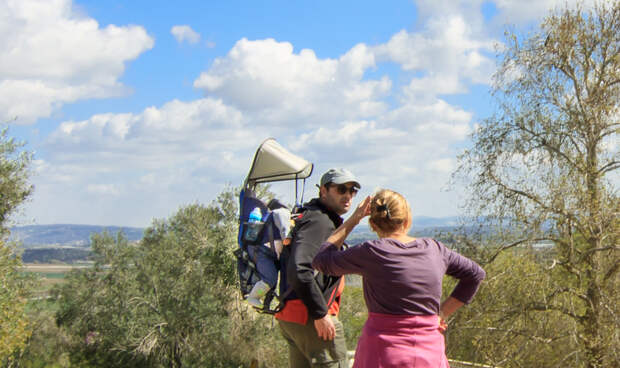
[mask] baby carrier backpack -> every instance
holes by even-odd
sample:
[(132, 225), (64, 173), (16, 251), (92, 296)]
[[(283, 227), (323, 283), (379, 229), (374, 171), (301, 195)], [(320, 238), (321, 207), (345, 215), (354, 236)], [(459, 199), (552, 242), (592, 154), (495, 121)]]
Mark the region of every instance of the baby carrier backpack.
[[(289, 152), (276, 142), (273, 138), (269, 138), (260, 145), (255, 154), (252, 165), (239, 196), (239, 209), (238, 248), (234, 253), (237, 259), (237, 267), (241, 295), (245, 300), (257, 283), (267, 280), (271, 286), (264, 296), (261, 305), (253, 305), (259, 313), (275, 314), (283, 308), (285, 298), (292, 291), (291, 287), (280, 295), (277, 292), (278, 270), (286, 265), (281, 265), (278, 258), (278, 247), (287, 246), (288, 229), (294, 228), (291, 222), (295, 217), (298, 205), (303, 199), (303, 190), (305, 186), (305, 179), (311, 175), (313, 168), (313, 164)], [(257, 185), (278, 181), (295, 181), (295, 205), (291, 211), (277, 199), (272, 200), (266, 203), (256, 196)], [(298, 202), (298, 183), (300, 179), (303, 183), (301, 194), (301, 198)], [(267, 267), (273, 267), (272, 271)]]

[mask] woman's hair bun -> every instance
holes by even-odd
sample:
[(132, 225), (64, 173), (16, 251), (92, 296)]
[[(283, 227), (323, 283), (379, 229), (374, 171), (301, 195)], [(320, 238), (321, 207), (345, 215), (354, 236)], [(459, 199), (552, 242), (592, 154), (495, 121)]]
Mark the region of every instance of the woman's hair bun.
[(410, 218), (410, 211), (408, 203), (403, 196), (396, 192), (386, 189), (382, 189), (375, 194), (371, 203), (371, 207), (370, 220), (377, 230), (384, 233), (392, 233), (402, 227)]

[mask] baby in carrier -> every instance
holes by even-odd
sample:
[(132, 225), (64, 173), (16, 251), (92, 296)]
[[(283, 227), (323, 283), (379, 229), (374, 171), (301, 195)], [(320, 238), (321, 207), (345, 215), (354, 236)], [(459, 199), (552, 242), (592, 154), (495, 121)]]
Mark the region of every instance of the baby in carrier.
[[(277, 200), (273, 199), (267, 204), (267, 208), (271, 211), (264, 217), (257, 206), (259, 219), (264, 220), (265, 228), (261, 229), (262, 234), (261, 238), (261, 242), (255, 245), (248, 246), (248, 252), (254, 263), (260, 280), (256, 282), (246, 298), (247, 302), (254, 307), (260, 308), (263, 307), (263, 299), (269, 291), (276, 287), (278, 276), (278, 267), (277, 263), (284, 245), (283, 242), (289, 234), (291, 223), (291, 212), (287, 207)], [(256, 231), (252, 226), (252, 218), (258, 214), (254, 211), (250, 215), (248, 226), (246, 230), (246, 239), (256, 235), (250, 233)]]

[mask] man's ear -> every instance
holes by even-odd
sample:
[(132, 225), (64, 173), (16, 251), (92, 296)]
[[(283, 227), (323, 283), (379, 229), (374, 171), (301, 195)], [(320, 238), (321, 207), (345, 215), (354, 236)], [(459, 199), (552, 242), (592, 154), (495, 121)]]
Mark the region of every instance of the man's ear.
[(321, 198), (327, 195), (327, 193), (328, 189), (326, 185), (324, 185), (319, 187), (319, 197)]

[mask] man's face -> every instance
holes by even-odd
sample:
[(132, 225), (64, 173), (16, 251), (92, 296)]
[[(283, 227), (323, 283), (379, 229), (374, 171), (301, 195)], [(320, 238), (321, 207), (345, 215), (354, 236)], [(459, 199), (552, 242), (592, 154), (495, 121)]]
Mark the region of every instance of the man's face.
[(345, 214), (351, 207), (353, 197), (357, 194), (357, 188), (355, 188), (353, 182), (349, 182), (344, 184), (336, 184), (330, 183), (320, 188), (321, 195), (321, 199), (327, 207), (339, 215)]

